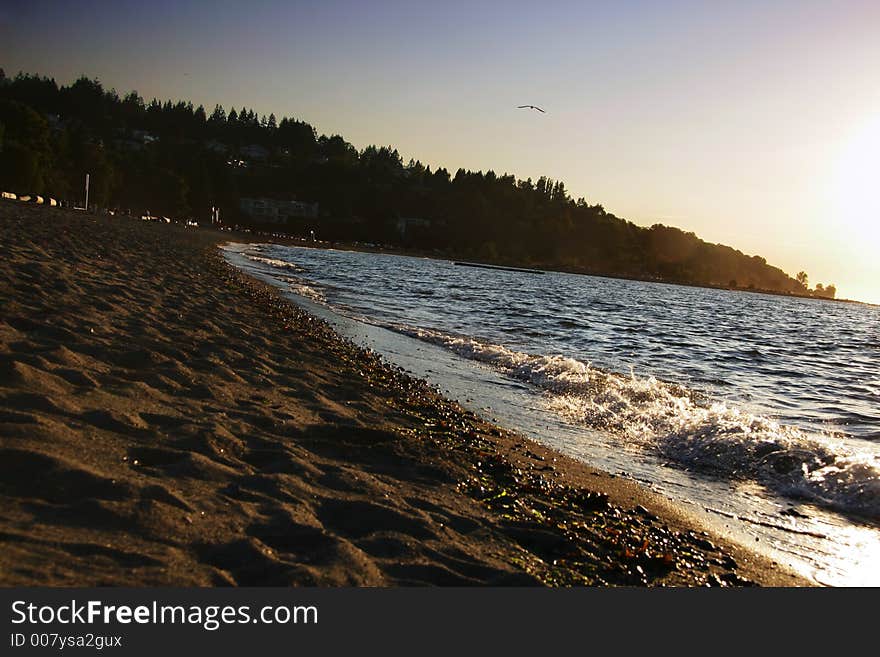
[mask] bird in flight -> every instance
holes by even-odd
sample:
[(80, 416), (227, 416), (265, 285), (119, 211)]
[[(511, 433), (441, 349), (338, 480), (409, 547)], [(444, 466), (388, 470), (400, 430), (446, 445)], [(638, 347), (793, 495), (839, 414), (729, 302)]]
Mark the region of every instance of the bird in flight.
[(519, 108), (527, 108), (535, 110), (543, 113), (547, 113), (542, 108), (532, 105), (523, 105), (516, 107)]

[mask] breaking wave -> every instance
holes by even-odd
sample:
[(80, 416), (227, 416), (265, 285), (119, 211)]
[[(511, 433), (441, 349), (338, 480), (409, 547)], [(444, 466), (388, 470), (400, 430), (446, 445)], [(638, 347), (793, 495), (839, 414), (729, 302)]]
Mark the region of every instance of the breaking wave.
[(293, 263), (282, 260), (264, 257), (251, 252), (243, 253), (249, 260), (267, 265), (275, 268), (301, 272), (305, 270), (301, 267)]
[(313, 283), (304, 279), (290, 275), (285, 272), (294, 272), (301, 273), (305, 271), (303, 267), (291, 262), (258, 255), (262, 251), (258, 248), (242, 253), (248, 260), (267, 266), (274, 270), (281, 270), (272, 273), (275, 279), (286, 284), (289, 290), (294, 293), (320, 303), (326, 303), (326, 297), (322, 290)]
[(679, 466), (733, 479), (751, 479), (777, 493), (823, 505), (834, 510), (880, 519), (880, 459), (875, 451), (856, 452), (842, 436), (825, 433), (811, 433), (706, 397), (684, 387), (652, 378), (607, 372), (570, 357), (534, 355), (432, 330), (397, 326), (394, 330), (448, 349), (459, 355), (487, 365), (511, 378), (536, 386), (546, 393), (549, 408), (568, 420), (609, 433), (631, 444), (653, 452)]

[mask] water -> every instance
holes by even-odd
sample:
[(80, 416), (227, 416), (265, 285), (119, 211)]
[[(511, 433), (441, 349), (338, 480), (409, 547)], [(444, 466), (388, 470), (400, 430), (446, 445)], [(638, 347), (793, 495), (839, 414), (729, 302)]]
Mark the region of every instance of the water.
[(633, 478), (688, 507), (721, 530), (824, 584), (880, 584), (880, 307), (546, 272), (542, 275), (456, 266), (450, 261), (272, 245), (238, 245), (227, 254), (238, 265), (294, 294), (298, 301), (334, 324), (340, 331), (435, 384), (473, 410), (580, 459)]

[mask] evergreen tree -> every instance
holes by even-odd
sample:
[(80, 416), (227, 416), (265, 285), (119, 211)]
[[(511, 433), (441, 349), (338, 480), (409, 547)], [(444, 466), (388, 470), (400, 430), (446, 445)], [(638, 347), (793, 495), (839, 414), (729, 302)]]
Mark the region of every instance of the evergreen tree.
[(216, 104), (214, 109), (209, 119), (209, 123), (214, 126), (218, 126), (226, 124), (227, 119), (225, 111), (221, 104)]

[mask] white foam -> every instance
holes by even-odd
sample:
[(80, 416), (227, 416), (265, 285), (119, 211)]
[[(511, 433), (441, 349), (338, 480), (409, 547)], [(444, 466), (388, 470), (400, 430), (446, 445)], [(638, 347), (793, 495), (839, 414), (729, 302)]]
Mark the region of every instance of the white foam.
[(722, 402), (707, 399), (681, 386), (646, 377), (605, 372), (578, 360), (560, 355), (542, 356), (515, 351), (502, 346), (430, 330), (397, 326), (396, 330), (444, 347), (460, 355), (488, 365), (513, 378), (536, 386), (547, 393), (548, 407), (566, 419), (613, 434), (631, 446), (651, 450), (677, 464), (728, 478), (754, 480), (782, 495), (801, 498), (843, 511), (880, 519), (880, 456), (877, 450), (857, 452), (850, 442), (832, 434), (809, 433)]
[(308, 284), (301, 282), (292, 280), (288, 280), (288, 288), (294, 293), (320, 303), (326, 303), (326, 299), (324, 293), (318, 289)]
[(262, 256), (257, 254), (266, 251), (265, 247), (257, 246), (242, 254), (251, 261), (271, 268), (271, 275), (273, 279), (285, 284), (290, 291), (298, 295), (320, 303), (326, 304), (326, 297), (322, 290), (311, 282), (301, 278), (277, 271), (282, 270), (289, 272), (302, 272), (306, 270), (295, 263)]
[(264, 257), (251, 252), (249, 252), (244, 254), (249, 260), (268, 265), (275, 268), (295, 271), (300, 272), (304, 271), (304, 269), (296, 264), (282, 260)]

